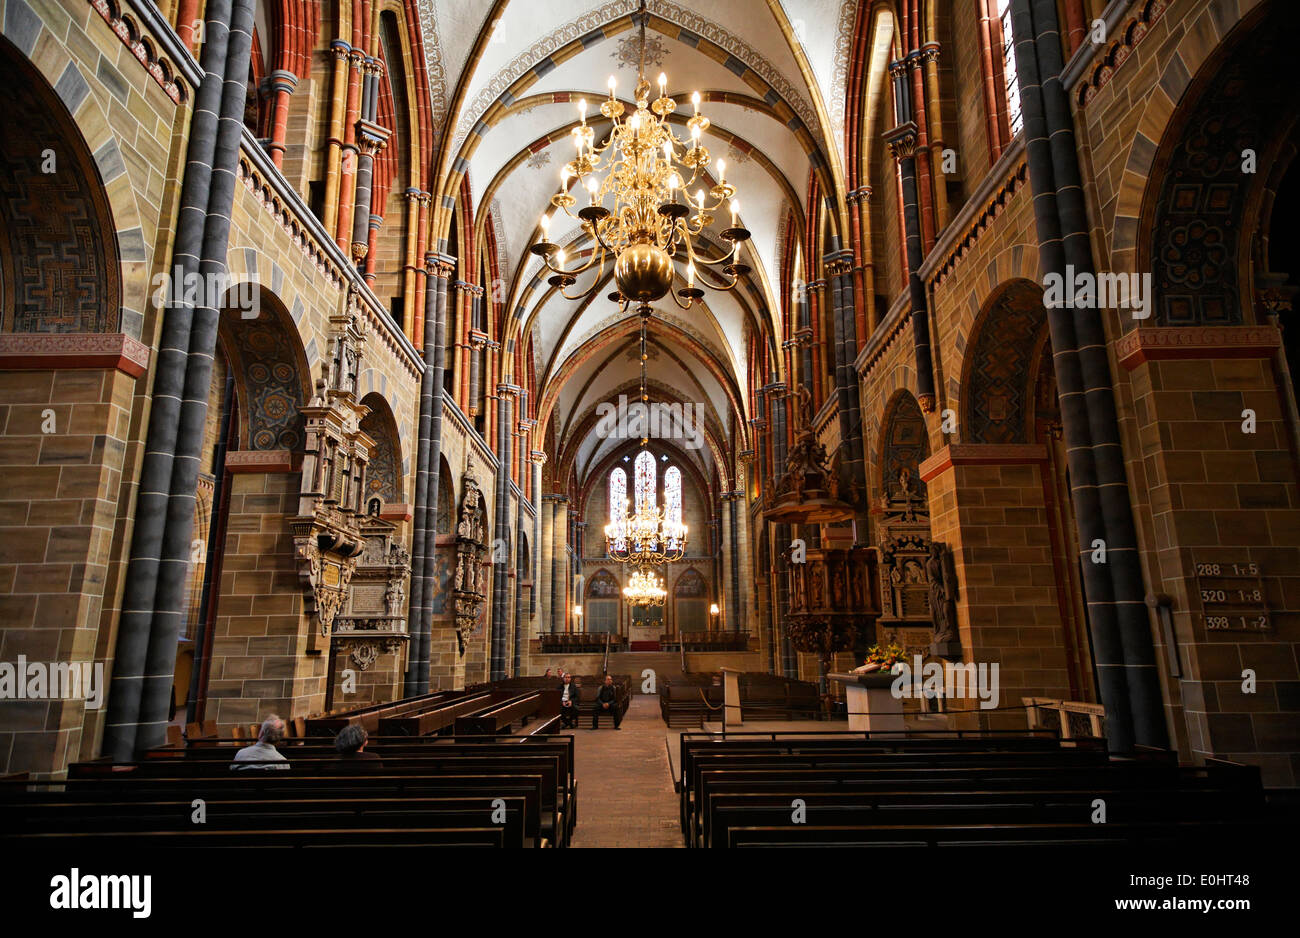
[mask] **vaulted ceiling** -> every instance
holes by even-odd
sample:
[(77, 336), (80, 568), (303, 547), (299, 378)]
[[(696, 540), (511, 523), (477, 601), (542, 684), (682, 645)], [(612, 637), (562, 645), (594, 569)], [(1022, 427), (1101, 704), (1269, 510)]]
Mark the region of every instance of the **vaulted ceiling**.
[[(559, 436), (561, 451), (550, 455), (581, 485), (622, 443), (596, 437), (595, 407), (634, 391), (638, 380), (637, 319), (607, 299), (613, 284), (602, 283), (588, 300), (570, 301), (546, 283), (546, 272), (527, 248), (539, 238), (538, 221), (559, 185), (559, 171), (574, 155), (569, 130), (578, 121), (577, 100), (585, 97), (595, 110), (613, 74), (625, 105), (629, 104), (641, 48), (637, 23), (639, 0), (421, 0), (434, 115), (444, 134), (438, 178), (465, 179), (473, 204), (475, 244), (486, 253), (489, 227), (495, 244), (506, 346), (529, 350), (537, 381), (538, 416)], [(655, 305), (648, 375), (652, 399), (704, 404), (706, 446), (682, 456), (729, 482), (720, 455), (747, 448), (750, 339), (760, 330), (769, 344), (783, 335), (780, 266), (789, 246), (782, 239), (802, 237), (811, 176), (821, 179), (823, 195), (841, 193), (845, 85), (856, 0), (712, 0), (708, 5), (647, 0), (646, 73), (651, 80), (662, 70), (682, 115), (689, 114), (691, 92), (698, 90), (711, 125), (703, 140), (716, 160), (723, 158), (741, 206), (740, 223), (753, 233), (741, 259), (753, 269), (734, 292), (706, 291), (704, 302), (683, 313), (667, 298)], [(587, 245), (577, 225), (558, 216), (549, 238), (576, 253)]]

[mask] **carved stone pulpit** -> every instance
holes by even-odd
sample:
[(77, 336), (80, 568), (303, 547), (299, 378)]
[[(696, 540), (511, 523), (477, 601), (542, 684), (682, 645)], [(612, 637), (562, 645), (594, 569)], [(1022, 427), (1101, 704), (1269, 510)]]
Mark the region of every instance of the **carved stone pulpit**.
[(875, 564), (873, 553), (864, 547), (806, 549), (802, 562), (791, 552), (786, 552), (790, 587), (789, 596), (788, 629), (791, 642), (798, 651), (818, 654), (826, 671), (835, 652), (852, 650), (859, 632), (870, 629), (879, 613), (874, 606), (870, 586)]

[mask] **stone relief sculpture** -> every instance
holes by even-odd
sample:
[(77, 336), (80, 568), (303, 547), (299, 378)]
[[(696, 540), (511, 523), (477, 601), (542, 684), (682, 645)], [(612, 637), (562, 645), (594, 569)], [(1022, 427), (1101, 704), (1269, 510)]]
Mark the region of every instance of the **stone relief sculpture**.
[(952, 552), (948, 546), (940, 542), (932, 542), (926, 564), (930, 609), (933, 623), (934, 643), (938, 646), (949, 645), (958, 642), (956, 611), (956, 601), (958, 597), (958, 584)]

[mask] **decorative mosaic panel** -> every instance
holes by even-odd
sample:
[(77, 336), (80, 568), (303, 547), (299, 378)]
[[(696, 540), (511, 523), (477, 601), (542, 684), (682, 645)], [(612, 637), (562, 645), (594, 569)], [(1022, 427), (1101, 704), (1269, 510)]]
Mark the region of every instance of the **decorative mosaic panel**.
[[(1171, 150), (1155, 211), (1151, 264), (1156, 297), (1156, 322), (1164, 326), (1238, 325), (1244, 321), (1238, 273), (1246, 204), (1267, 173), (1262, 161), (1285, 123), (1279, 116), (1296, 113), (1297, 83), (1279, 77), (1292, 73), (1293, 42), (1284, 30), (1260, 28), (1217, 70), (1193, 107), (1183, 106), (1191, 116)], [(1249, 152), (1259, 161), (1254, 171), (1244, 171)]]
[(367, 486), (366, 499), (378, 497), (386, 504), (403, 501), (399, 496), (398, 471), (395, 444), (395, 431), (386, 407), (372, 394), (363, 399), (362, 403), (371, 408), (371, 412), (360, 423), (361, 430), (373, 439), (376, 445), (367, 468)]
[(966, 442), (997, 444), (1027, 443), (1028, 386), (1037, 338), (1046, 321), (1046, 312), (1041, 303), (1041, 293), (1032, 284), (1019, 282), (1008, 287), (995, 301), (978, 327), (976, 340), (971, 350), (966, 381)]
[(3, 254), (3, 282), (0, 331), (23, 333), (117, 332), (120, 311), (119, 278), (115, 236), (99, 178), (62, 104), (49, 93), (42, 79), (7, 64), (0, 66), (0, 86), (5, 88), (5, 118), (0, 126), (0, 250)]
[(248, 422), (247, 449), (301, 451), (305, 443), (304, 424), (301, 409), (304, 404), (301, 380), (298, 373), (296, 342), (278, 317), (265, 310), (255, 319), (245, 320), (234, 314), (222, 317), (232, 343), (233, 359), (237, 360), (241, 397), (247, 403), (244, 409)]

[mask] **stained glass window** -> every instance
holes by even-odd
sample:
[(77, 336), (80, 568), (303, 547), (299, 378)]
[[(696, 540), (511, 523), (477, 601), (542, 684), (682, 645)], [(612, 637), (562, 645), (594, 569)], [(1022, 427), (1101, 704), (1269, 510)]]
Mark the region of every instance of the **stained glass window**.
[[(665, 526), (668, 530), (680, 530), (682, 522), (682, 478), (680, 468), (671, 465), (666, 471), (664, 476)], [(668, 549), (677, 549), (680, 545), (680, 538), (671, 536), (666, 539)]]
[(1002, 30), (1004, 73), (1010, 131), (1013, 137), (1023, 128), (1023, 121), (1017, 75), (1010, 0), (998, 0), (998, 11)]
[(657, 469), (653, 456), (647, 451), (642, 451), (637, 457), (635, 463), (635, 510), (637, 514), (647, 513), (653, 510), (656, 502)]
[(620, 550), (625, 549), (624, 538), (626, 532), (627, 514), (627, 481), (625, 471), (621, 468), (615, 468), (611, 473), (609, 479), (608, 494), (609, 522), (613, 527), (616, 540), (615, 549)]
[[(644, 450), (637, 455), (634, 465), (635, 475), (635, 512), (638, 517), (647, 517), (652, 515), (657, 506), (657, 468), (654, 458), (649, 451)], [(654, 547), (654, 538), (650, 543), (642, 544), (638, 541), (638, 546), (644, 549)]]

